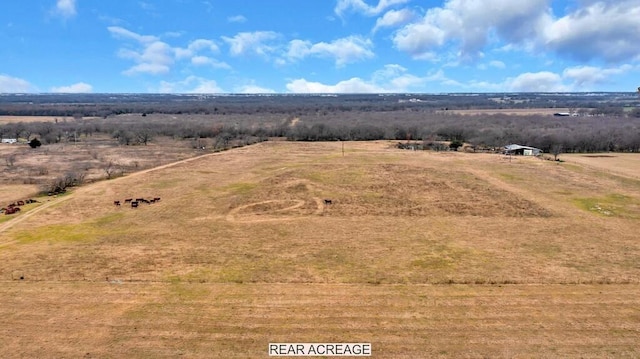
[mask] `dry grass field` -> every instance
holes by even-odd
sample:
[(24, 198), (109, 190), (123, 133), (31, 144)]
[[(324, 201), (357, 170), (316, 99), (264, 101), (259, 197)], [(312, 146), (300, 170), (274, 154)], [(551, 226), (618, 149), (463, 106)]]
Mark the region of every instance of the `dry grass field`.
[(514, 108), (516, 109), (477, 109), (461, 110), (457, 110), (439, 111), (442, 113), (452, 113), (464, 115), (474, 115), (491, 114), (514, 115), (520, 116), (539, 115), (545, 115), (552, 116), (556, 113), (561, 112), (569, 112), (569, 108), (530, 108), (520, 109)]
[(609, 173), (633, 178), (640, 179), (640, 157), (638, 154), (630, 153), (595, 153), (593, 154), (561, 154), (559, 158), (571, 163), (576, 163)]
[[(111, 180), (94, 183), (31, 207), (0, 224), (0, 357), (202, 357), (266, 357), (269, 342), (372, 342), (374, 358), (440, 357), (444, 358), (515, 357), (569, 358), (632, 358), (640, 356), (640, 220), (640, 181), (576, 162), (559, 163), (519, 157), (508, 160), (499, 155), (404, 151), (393, 148), (393, 142), (346, 142), (344, 157), (339, 143), (270, 142), (195, 158)], [(114, 206), (113, 200), (161, 197), (152, 204)]]
[[(76, 143), (61, 143), (42, 146), (34, 150), (24, 144), (0, 144), (0, 207), (18, 200), (34, 196), (55, 179), (70, 173), (82, 174), (87, 182), (104, 179), (108, 176), (105, 170), (110, 162), (113, 176), (130, 173), (200, 155), (203, 151), (195, 150), (189, 141), (181, 141), (163, 137), (154, 138), (147, 146), (128, 146), (118, 145), (117, 141), (109, 136), (101, 135), (96, 135), (88, 137), (84, 136)], [(9, 156), (14, 156), (11, 164), (8, 160)]]
[[(72, 120), (72, 117), (58, 116), (0, 116), (0, 124), (15, 123), (22, 122), (26, 123), (31, 122), (51, 122)], [(85, 117), (82, 119), (89, 120), (95, 118), (93, 117)]]

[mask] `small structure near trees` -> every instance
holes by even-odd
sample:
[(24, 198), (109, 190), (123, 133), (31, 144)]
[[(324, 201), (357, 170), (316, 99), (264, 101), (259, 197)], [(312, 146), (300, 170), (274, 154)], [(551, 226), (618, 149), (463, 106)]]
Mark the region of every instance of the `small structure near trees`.
[(509, 155), (515, 155), (534, 156), (538, 156), (542, 154), (542, 150), (534, 147), (526, 146), (515, 144), (511, 144), (504, 147), (504, 154)]

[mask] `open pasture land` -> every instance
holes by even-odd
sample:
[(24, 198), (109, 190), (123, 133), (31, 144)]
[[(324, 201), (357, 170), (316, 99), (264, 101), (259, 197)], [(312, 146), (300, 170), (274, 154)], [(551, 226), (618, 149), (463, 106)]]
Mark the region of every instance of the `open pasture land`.
[[(510, 161), (499, 155), (395, 150), (392, 142), (345, 142), (343, 155), (341, 142), (269, 142), (194, 158), (173, 165), (84, 186), (0, 224), (0, 318), (0, 353), (4, 357), (266, 357), (269, 342), (372, 342), (374, 358), (447, 357), (638, 357), (640, 336), (640, 181), (609, 174), (586, 166), (519, 157)], [(127, 203), (115, 207), (113, 200), (161, 197), (160, 201), (133, 208)]]
[(158, 136), (147, 145), (123, 146), (109, 136), (102, 135), (82, 136), (78, 142), (69, 142), (46, 145), (33, 149), (25, 144), (0, 144), (0, 207), (4, 207), (8, 203), (34, 196), (48, 187), (57, 179), (68, 175), (82, 177), (84, 181), (89, 182), (106, 178), (109, 171), (111, 176), (118, 176), (199, 155), (204, 152), (194, 149), (189, 141), (175, 140), (171, 138)]
[(577, 154), (561, 154), (560, 158), (568, 162), (577, 163), (614, 174), (631, 177), (631, 178), (640, 179), (640, 155), (636, 153), (583, 153)]
[(451, 113), (463, 115), (488, 115), (494, 114), (509, 115), (522, 116), (541, 115), (552, 116), (556, 113), (568, 113), (570, 109), (566, 108), (506, 108), (504, 109), (481, 109), (455, 110), (439, 111), (439, 113)]
[[(69, 120), (69, 121), (73, 120), (73, 117), (67, 116), (0, 116), (0, 125), (10, 123), (17, 123), (22, 122), (26, 123), (33, 122), (50, 122), (65, 121)], [(96, 117), (84, 117), (83, 120), (90, 120)]]

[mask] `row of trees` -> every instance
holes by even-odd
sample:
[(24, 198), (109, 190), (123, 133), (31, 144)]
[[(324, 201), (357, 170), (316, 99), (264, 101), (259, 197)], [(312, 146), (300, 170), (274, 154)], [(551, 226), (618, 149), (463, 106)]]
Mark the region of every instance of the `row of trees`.
[(272, 137), (283, 137), (295, 141), (377, 140), (381, 139), (404, 140), (453, 141), (479, 146), (500, 147), (513, 142), (540, 148), (546, 152), (551, 152), (552, 145), (560, 145), (567, 152), (594, 152), (607, 151), (640, 152), (640, 118), (625, 118), (604, 116), (574, 117), (488, 115), (469, 116), (407, 111), (394, 112), (378, 112), (352, 113), (348, 116), (331, 115), (294, 117), (246, 115), (242, 116), (173, 116), (159, 115), (110, 117), (106, 119), (76, 120), (49, 122), (11, 123), (0, 126), (1, 137), (39, 138), (42, 144), (77, 141), (95, 134), (107, 134), (123, 145), (146, 145), (157, 136), (166, 136), (178, 139), (211, 139), (210, 143), (219, 148), (228, 147), (235, 142), (250, 143)]
[[(639, 102), (636, 93), (624, 93), (577, 94), (529, 93), (505, 94), (357, 94), (328, 96), (316, 95), (276, 95), (270, 96), (230, 95), (116, 94), (39, 94), (35, 95), (19, 94), (5, 94), (0, 97), (0, 115), (25, 116), (80, 116), (105, 117), (123, 114), (144, 113), (224, 115), (239, 114), (246, 115), (265, 114), (326, 115), (331, 113), (366, 112), (425, 111), (463, 109), (528, 108), (573, 108), (587, 114), (604, 114), (612, 116), (640, 116), (637, 106)], [(625, 108), (633, 111), (625, 112)]]

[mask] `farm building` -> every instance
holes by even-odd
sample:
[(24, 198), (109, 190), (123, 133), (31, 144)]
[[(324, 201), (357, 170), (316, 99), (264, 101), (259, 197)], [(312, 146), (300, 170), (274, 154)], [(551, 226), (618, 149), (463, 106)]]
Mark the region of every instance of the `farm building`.
[(541, 154), (542, 150), (537, 148), (515, 144), (511, 144), (504, 147), (504, 153), (508, 155), (516, 155), (533, 156), (537, 156)]
[(12, 144), (17, 143), (17, 139), (11, 138), (3, 138), (2, 140), (1, 138), (1, 143), (5, 144), (3, 143)]

